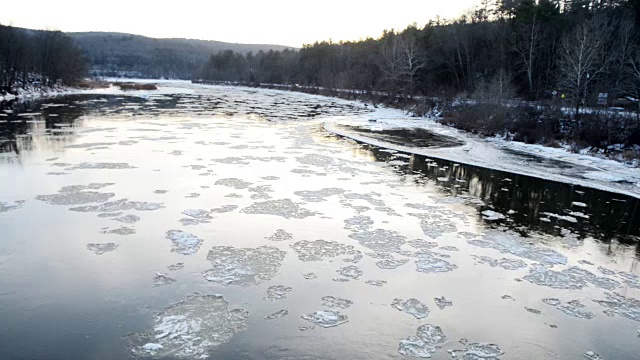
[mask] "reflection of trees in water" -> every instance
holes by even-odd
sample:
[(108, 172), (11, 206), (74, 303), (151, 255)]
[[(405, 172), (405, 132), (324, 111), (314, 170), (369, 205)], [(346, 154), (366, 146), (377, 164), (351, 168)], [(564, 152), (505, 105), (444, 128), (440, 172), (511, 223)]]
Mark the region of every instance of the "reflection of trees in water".
[[(57, 150), (75, 141), (78, 137), (75, 129), (83, 127), (83, 116), (99, 113), (103, 113), (107, 109), (115, 109), (116, 113), (120, 112), (119, 104), (126, 101), (140, 103), (145, 100), (134, 98), (123, 99), (114, 96), (94, 95), (74, 95), (48, 99), (43, 99), (35, 101), (26, 101), (22, 102), (14, 101), (0, 104), (0, 111), (7, 110), (13, 111), (0, 119), (8, 121), (0, 124), (0, 152), (11, 152), (19, 154), (25, 151), (40, 149)], [(39, 113), (39, 115), (27, 116), (19, 116), (26, 113)], [(65, 106), (49, 106), (49, 104), (63, 105)]]
[[(526, 236), (531, 232), (537, 231), (562, 237), (562, 229), (569, 229), (581, 239), (590, 236), (602, 241), (637, 245), (640, 234), (640, 216), (638, 209), (638, 200), (627, 196), (546, 180), (473, 166), (452, 163), (448, 161), (427, 158), (413, 155), (408, 166), (402, 167), (397, 171), (404, 173), (419, 173), (428, 179), (435, 180), (442, 192), (452, 196), (472, 196), (482, 200), (489, 206), (481, 206), (477, 209), (481, 212), (490, 206), (494, 210), (507, 215), (513, 221), (502, 224)], [(394, 155), (371, 148), (372, 152), (378, 161), (392, 161)], [(555, 218), (544, 213), (570, 216), (576, 219), (575, 223)], [(573, 202), (586, 203), (586, 207), (573, 206)], [(586, 219), (576, 213), (582, 213), (590, 217)], [(440, 181), (447, 177), (449, 181)]]

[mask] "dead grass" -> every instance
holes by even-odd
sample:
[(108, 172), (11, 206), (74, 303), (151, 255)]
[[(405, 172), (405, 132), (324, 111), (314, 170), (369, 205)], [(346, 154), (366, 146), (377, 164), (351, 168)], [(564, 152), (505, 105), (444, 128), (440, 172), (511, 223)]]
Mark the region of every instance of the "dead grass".
[(156, 84), (148, 83), (139, 83), (126, 82), (122, 83), (115, 83), (114, 85), (118, 86), (122, 90), (126, 91), (131, 90), (157, 90), (157, 88)]
[(77, 87), (84, 89), (93, 89), (108, 88), (111, 84), (108, 82), (96, 80), (80, 80), (78, 83), (74, 84)]

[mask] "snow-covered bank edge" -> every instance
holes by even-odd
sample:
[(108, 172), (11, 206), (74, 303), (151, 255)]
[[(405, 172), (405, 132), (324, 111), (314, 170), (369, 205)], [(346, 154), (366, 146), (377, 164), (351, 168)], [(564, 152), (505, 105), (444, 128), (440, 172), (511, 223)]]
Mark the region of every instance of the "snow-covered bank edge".
[[(433, 131), (433, 126), (420, 126), (415, 122), (435, 122), (428, 120), (409, 120), (409, 121), (386, 119), (386, 124), (381, 128), (390, 127), (420, 127), (441, 135), (451, 136), (460, 140), (465, 141), (465, 145), (448, 148), (417, 148), (394, 144), (372, 138), (356, 132), (346, 130), (339, 127), (340, 121), (334, 122), (330, 121), (324, 122), (324, 129), (330, 133), (356, 141), (374, 146), (422, 156), (475, 166), (553, 181), (616, 193), (640, 199), (640, 171), (636, 169), (627, 169), (619, 172), (599, 168), (580, 161), (571, 162), (564, 158), (552, 156), (563, 150), (550, 148), (555, 151), (548, 153), (542, 151), (534, 152), (527, 148), (526, 144), (517, 144), (512, 147), (506, 141), (498, 145), (491, 142), (483, 142), (465, 137), (460, 131), (438, 124), (442, 131)], [(492, 161), (485, 161), (493, 154), (498, 155), (505, 148), (529, 153), (536, 156), (547, 157), (553, 160), (562, 161), (593, 169), (593, 179), (582, 179), (578, 177), (554, 173), (552, 169), (523, 166), (517, 162), (517, 157), (501, 154)], [(597, 177), (607, 174), (616, 179), (626, 179), (631, 182), (636, 182), (636, 186), (632, 190), (624, 188), (612, 181), (607, 181), (605, 176)], [(605, 160), (587, 156), (593, 162), (611, 162), (618, 167), (622, 165), (612, 160)], [(485, 155), (474, 158), (474, 154), (485, 153)], [(567, 153), (569, 156), (577, 154)]]
[[(17, 100), (19, 102), (44, 99), (70, 95), (117, 95), (122, 96), (145, 97), (152, 94), (157, 94), (190, 93), (193, 91), (183, 86), (169, 86), (172, 84), (176, 85), (181, 83), (190, 84), (190, 82), (173, 80), (169, 81), (155, 80), (151, 81), (144, 79), (107, 79), (111, 83), (108, 87), (96, 88), (59, 87), (43, 89), (20, 89), (17, 96), (11, 94), (0, 96), (0, 103), (7, 101)], [(127, 82), (154, 83), (158, 84), (158, 90), (123, 90), (112, 83)]]

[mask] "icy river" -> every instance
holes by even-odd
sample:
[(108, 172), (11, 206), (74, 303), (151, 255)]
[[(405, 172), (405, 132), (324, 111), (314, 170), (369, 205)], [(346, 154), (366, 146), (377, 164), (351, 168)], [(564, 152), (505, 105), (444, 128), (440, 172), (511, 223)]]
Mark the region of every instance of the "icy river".
[[(161, 86), (159, 91), (65, 96), (0, 107), (0, 359), (391, 359), (414, 358), (459, 359), (640, 359), (640, 283), (639, 250), (640, 206), (634, 197), (522, 175), (489, 169), (409, 154), (356, 142), (327, 132), (324, 126), (340, 118), (368, 119), (374, 110), (367, 104), (297, 93), (225, 87), (196, 86), (185, 83)], [(418, 133), (421, 147), (461, 146), (455, 139)], [(391, 142), (413, 141), (415, 134), (397, 130), (381, 136)]]

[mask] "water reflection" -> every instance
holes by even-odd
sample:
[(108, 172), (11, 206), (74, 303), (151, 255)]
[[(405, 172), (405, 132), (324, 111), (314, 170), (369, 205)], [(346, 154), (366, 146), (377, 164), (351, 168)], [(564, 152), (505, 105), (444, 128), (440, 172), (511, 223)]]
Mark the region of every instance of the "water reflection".
[[(490, 224), (501, 224), (526, 235), (532, 232), (540, 232), (561, 236), (568, 229), (582, 239), (588, 236), (607, 242), (614, 240), (627, 244), (637, 244), (640, 233), (640, 217), (638, 206), (638, 199), (623, 195), (552, 181), (473, 166), (453, 163), (448, 161), (428, 158), (423, 156), (412, 155), (406, 165), (395, 166), (400, 174), (418, 174), (421, 180), (425, 178), (436, 182), (443, 192), (477, 206), (480, 214), (489, 209), (505, 216), (502, 220), (485, 220)], [(373, 147), (367, 147), (378, 161), (391, 162), (395, 165), (398, 158), (395, 153)]]

